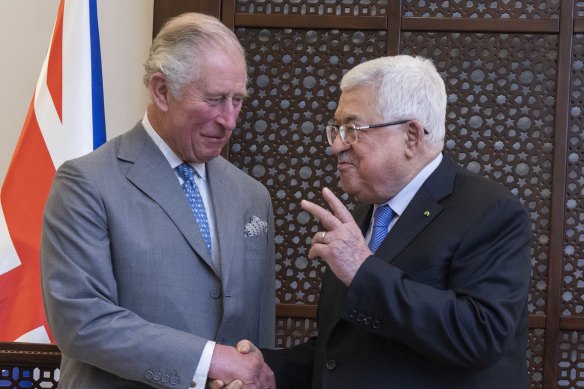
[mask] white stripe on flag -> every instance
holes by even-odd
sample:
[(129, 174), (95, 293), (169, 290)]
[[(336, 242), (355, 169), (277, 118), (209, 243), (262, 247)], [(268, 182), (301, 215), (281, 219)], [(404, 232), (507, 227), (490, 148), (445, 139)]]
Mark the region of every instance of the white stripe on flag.
[[(63, 123), (61, 124), (56, 110), (51, 99), (37, 97), (35, 103), (35, 110), (41, 131), (56, 169), (65, 161), (88, 153), (93, 150), (92, 91), (91, 68), (91, 55), (89, 17), (89, 1), (68, 1), (64, 10), (63, 25), (63, 53), (62, 57), (63, 65), (63, 82), (62, 111)], [(37, 86), (37, 94), (45, 93), (49, 96), (46, 82), (48, 58), (43, 66), (42, 80)]]
[(19, 266), (21, 262), (18, 257), (17, 253), (15, 249), (8, 231), (8, 228), (2, 208), (0, 204), (0, 276)]
[(15, 340), (15, 342), (43, 343), (51, 343), (46, 328), (43, 326), (41, 326), (24, 334)]

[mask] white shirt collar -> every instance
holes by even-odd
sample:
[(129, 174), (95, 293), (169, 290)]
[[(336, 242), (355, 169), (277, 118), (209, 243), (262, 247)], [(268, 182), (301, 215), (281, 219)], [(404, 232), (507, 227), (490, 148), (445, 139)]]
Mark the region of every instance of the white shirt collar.
[[(177, 156), (174, 152), (168, 145), (153, 128), (147, 116), (146, 112), (142, 120), (142, 124), (148, 134), (165, 157), (173, 169), (182, 164), (183, 160)], [(202, 179), (206, 181), (206, 163), (190, 163), (191, 166), (196, 170), (198, 174)]]
[[(426, 180), (435, 170), (443, 159), (443, 155), (440, 153), (417, 174), (405, 187), (387, 202), (385, 204), (389, 205), (398, 216), (402, 214), (411, 201), (414, 196)], [(374, 206), (375, 210), (379, 206), (384, 204), (380, 204)]]

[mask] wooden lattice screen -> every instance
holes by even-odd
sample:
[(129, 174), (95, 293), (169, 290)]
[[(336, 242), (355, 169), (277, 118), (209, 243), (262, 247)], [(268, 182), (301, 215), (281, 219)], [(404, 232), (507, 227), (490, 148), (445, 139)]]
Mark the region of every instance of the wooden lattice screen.
[[(526, 358), (533, 388), (575, 388), (584, 386), (584, 122), (584, 1), (572, 0), (215, 0), (154, 0), (155, 32), (167, 17), (189, 10), (214, 14), (234, 30), (247, 51), (250, 81), (249, 96), (226, 154), (234, 164), (265, 184), (272, 194), (276, 220), (277, 266), (277, 346), (288, 347), (316, 334), (315, 315), (323, 263), (306, 259), (310, 238), (319, 227), (298, 205), (302, 197), (320, 202), (320, 189), (329, 185), (352, 207), (351, 201), (338, 187), (334, 159), (324, 139), (324, 126), (333, 116), (339, 96), (338, 83), (343, 74), (357, 63), (388, 54), (419, 54), (433, 59), (447, 85), (448, 103), (446, 153), (469, 169), (504, 184), (519, 197), (531, 215), (534, 237), (530, 299), (530, 335)], [(6, 387), (5, 366), (3, 361), (0, 388)]]

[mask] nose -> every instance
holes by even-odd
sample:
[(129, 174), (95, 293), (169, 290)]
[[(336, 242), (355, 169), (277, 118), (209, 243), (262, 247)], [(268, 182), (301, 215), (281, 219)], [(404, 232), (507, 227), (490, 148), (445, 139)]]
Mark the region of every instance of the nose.
[(225, 128), (232, 131), (235, 127), (237, 118), (241, 109), (241, 105), (236, 104), (230, 99), (226, 99), (220, 106), (216, 121)]
[(337, 135), (333, 142), (332, 146), (331, 147), (333, 154), (337, 155), (337, 156), (341, 153), (349, 149), (351, 146), (344, 143), (341, 138), (340, 135)]

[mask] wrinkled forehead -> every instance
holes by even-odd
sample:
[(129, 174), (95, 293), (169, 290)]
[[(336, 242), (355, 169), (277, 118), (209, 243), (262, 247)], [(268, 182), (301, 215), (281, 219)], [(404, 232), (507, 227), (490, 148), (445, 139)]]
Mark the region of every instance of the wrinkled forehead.
[(361, 86), (343, 91), (340, 96), (334, 118), (337, 123), (346, 123), (355, 122), (363, 124), (365, 122), (377, 119), (377, 106), (378, 100), (376, 88), (374, 88), (367, 86)]

